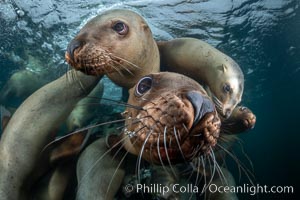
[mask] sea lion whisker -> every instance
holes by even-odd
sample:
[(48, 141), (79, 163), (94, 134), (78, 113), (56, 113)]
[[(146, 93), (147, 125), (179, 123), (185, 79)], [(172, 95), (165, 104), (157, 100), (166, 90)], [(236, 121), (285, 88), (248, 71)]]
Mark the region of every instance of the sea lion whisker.
[(70, 74), (71, 76), (71, 82), (75, 80), (74, 75), (75, 77), (75, 71), (73, 70), (72, 69)]
[(209, 174), (211, 175), (213, 170), (212, 169), (212, 165), (210, 160), (210, 156), (209, 158), (208, 154), (205, 154), (205, 161), (206, 159), (209, 167)]
[[(216, 169), (219, 176), (221, 180), (221, 181), (223, 185), (225, 181), (226, 186), (227, 184), (228, 186), (228, 182), (224, 174), (221, 169), (221, 168), (216, 160), (215, 155), (212, 148), (210, 148), (211, 154), (211, 156), (216, 166)], [(223, 181), (224, 179), (224, 182)]]
[(240, 179), (241, 179), (241, 174), (240, 170), (242, 170), (247, 177), (249, 181), (252, 185), (254, 185), (254, 181), (253, 183), (251, 176), (250, 178), (250, 174), (253, 178), (255, 176), (243, 165), (244, 164), (240, 162), (236, 157), (237, 156), (235, 156), (225, 148), (218, 144), (216, 145), (218, 146), (222, 149), (236, 162), (238, 166)]
[(170, 148), (172, 144), (172, 138), (170, 136), (169, 140), (169, 144), (168, 144)]
[(86, 91), (86, 89), (83, 84), (81, 80), (78, 78), (78, 74), (74, 71), (74, 77), (75, 79), (74, 80), (78, 81), (79, 84), (81, 89), (84, 91)]
[[(248, 169), (249, 168), (245, 166), (245, 164), (238, 159), (237, 159), (242, 167), (242, 168), (245, 174), (247, 171), (247, 173), (249, 177), (248, 178), (251, 176), (254, 180), (255, 178), (255, 177), (252, 171)], [(237, 157), (234, 152), (234, 151), (230, 152), (237, 158)], [(253, 183), (254, 183), (252, 179), (250, 180), (252, 181), (251, 184), (254, 185)]]
[(198, 133), (200, 134), (192, 135), (192, 137), (198, 137), (202, 135), (202, 133)]
[(142, 157), (144, 150), (145, 146), (153, 131), (154, 130), (150, 130), (148, 133), (148, 134), (143, 144), (139, 153), (137, 164), (136, 169), (137, 169), (138, 183), (141, 183), (140, 174), (140, 168)]
[(112, 60), (112, 62), (116, 63), (117, 65), (122, 67), (124, 69), (130, 74), (133, 76), (135, 75), (127, 68), (125, 67), (127, 66), (125, 66), (120, 63), (116, 61)]
[(129, 61), (125, 59), (115, 55), (111, 54), (109, 55), (115, 58), (119, 59), (131, 65), (132, 66), (138, 68), (136, 69), (140, 69), (142, 68)]
[(126, 127), (124, 130), (124, 133), (130, 137), (136, 137), (138, 132), (147, 127), (148, 126), (142, 126), (141, 128), (136, 131), (128, 131)]
[(213, 97), (213, 101), (216, 102), (214, 103), (220, 106), (222, 106), (222, 104), (220, 100), (214, 95), (211, 97)]
[(109, 65), (114, 69), (123, 77), (125, 77), (125, 76), (120, 69), (119, 69), (113, 65)]
[[(239, 140), (237, 141), (239, 145), (244, 156), (245, 156), (251, 167), (252, 173), (254, 173), (254, 167), (253, 163), (249, 157), (246, 153), (244, 147), (242, 143), (242, 140)], [(253, 175), (255, 178), (254, 174)]]
[(87, 96), (87, 98), (92, 98), (98, 100), (104, 100), (118, 103), (118, 105), (123, 105), (127, 107), (133, 108), (139, 110), (145, 110), (143, 107), (137, 106), (121, 101), (108, 98), (100, 97)]
[(221, 141), (225, 143), (229, 143), (233, 141), (239, 141), (240, 140), (237, 136), (233, 135), (229, 135), (231, 136), (229, 138), (228, 135), (220, 134), (219, 141)]
[(84, 179), (88, 177), (88, 175), (95, 167), (102, 159), (116, 147), (121, 143), (127, 139), (128, 139), (128, 136), (125, 136), (125, 137), (121, 139), (111, 147), (96, 160), (87, 171), (85, 175), (83, 176), (82, 177), (80, 181), (78, 183), (77, 189), (78, 187), (77, 194), (80, 189), (81, 184), (82, 184)]
[(173, 168), (168, 154), (167, 145), (166, 141), (167, 141), (166, 133), (167, 131), (167, 126), (165, 126), (164, 131), (164, 136), (163, 134), (164, 140), (164, 146), (167, 159), (168, 162), (172, 172), (174, 176), (175, 178), (176, 176), (176, 174)]
[(158, 155), (161, 165), (162, 165), (164, 170), (166, 171), (166, 169), (163, 161), (160, 153), (160, 144), (159, 146), (160, 140), (159, 139), (161, 134), (160, 131), (158, 136), (157, 143), (157, 149)]
[(198, 143), (196, 147), (197, 148), (192, 149), (194, 150), (186, 157), (191, 157), (193, 160), (197, 155), (197, 154), (200, 149), (200, 147)]
[[(204, 185), (207, 185), (206, 175), (206, 171), (205, 162), (203, 158), (203, 156), (201, 156), (201, 159), (203, 167), (203, 173), (204, 181)], [(206, 199), (206, 189), (207, 188), (203, 189), (200, 195), (200, 197), (203, 193), (204, 191), (204, 199)]]
[(219, 144), (217, 144), (217, 148), (218, 146), (221, 150), (225, 150), (223, 151), (228, 155), (237, 163), (238, 167), (239, 175), (239, 180), (241, 177), (241, 170), (240, 163), (236, 157), (228, 151), (223, 146)]
[(233, 133), (231, 131), (227, 129), (222, 127), (221, 132), (221, 133), (231, 135)]
[(127, 119), (117, 119), (119, 120), (115, 120), (107, 122), (106, 122), (95, 124), (88, 126), (87, 126), (83, 128), (81, 128), (75, 131), (83, 131), (98, 127), (106, 125), (116, 123), (123, 122)]
[(216, 107), (218, 111), (222, 112), (223, 106), (223, 105), (219, 99), (214, 95), (212, 96), (213, 98), (212, 97), (213, 101), (214, 102)]
[(209, 186), (212, 181), (214, 177), (216, 170), (217, 166), (216, 168), (217, 164), (217, 161), (215, 159), (214, 153), (211, 147), (210, 146), (210, 151), (208, 160), (211, 160), (209, 158), (211, 158), (213, 163), (213, 169), (211, 174), (211, 178), (208, 184)]
[[(200, 171), (198, 170), (196, 170), (196, 177), (194, 185), (197, 186), (198, 186), (198, 182)], [(197, 159), (197, 166), (200, 166), (200, 161), (201, 163), (199, 156)], [(192, 198), (193, 194), (192, 192), (189, 198), (189, 200), (193, 199)], [(200, 182), (202, 178), (203, 177), (201, 177)], [(194, 172), (190, 173), (193, 174), (193, 173)]]
[(69, 82), (69, 73), (66, 73), (72, 69), (70, 65), (68, 63), (65, 73), (67, 82)]
[[(123, 156), (116, 168), (114, 172), (107, 188), (106, 195), (105, 194), (105, 199), (107, 199), (107, 195), (110, 187), (116, 174), (118, 170), (121, 166), (121, 165), (126, 157), (128, 155), (129, 151), (126, 151), (126, 152)], [(118, 154), (121, 149), (123, 149), (123, 148), (125, 144), (122, 144), (120, 148), (117, 151), (113, 157), (112, 160), (114, 160), (116, 155)], [(137, 137), (133, 143), (133, 146), (138, 140), (138, 139)]]
[(174, 130), (174, 134), (177, 145), (179, 149), (180, 153), (183, 158), (186, 164), (187, 162), (184, 155), (180, 144), (178, 138), (177, 133), (175, 125), (173, 128)]
[(144, 119), (149, 117), (150, 116), (146, 116), (138, 119), (134, 119), (131, 123), (132, 124), (128, 124), (120, 126), (115, 129), (118, 129), (119, 130), (127, 127), (131, 125), (136, 124), (141, 122), (141, 119)]
[(185, 124), (184, 123), (182, 124), (187, 133), (189, 132), (189, 131)]

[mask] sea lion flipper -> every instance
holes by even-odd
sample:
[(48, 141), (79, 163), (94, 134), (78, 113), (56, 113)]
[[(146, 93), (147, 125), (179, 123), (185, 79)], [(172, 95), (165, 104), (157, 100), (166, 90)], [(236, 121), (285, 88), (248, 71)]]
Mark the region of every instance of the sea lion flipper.
[(41, 157), (49, 157), (50, 162), (53, 163), (57, 162), (63, 159), (63, 160), (74, 157), (74, 156), (78, 155), (80, 151), (84, 148), (87, 141), (90, 135), (90, 131), (88, 130), (85, 130), (81, 131), (77, 131), (57, 139), (50, 143), (45, 147), (41, 153)]

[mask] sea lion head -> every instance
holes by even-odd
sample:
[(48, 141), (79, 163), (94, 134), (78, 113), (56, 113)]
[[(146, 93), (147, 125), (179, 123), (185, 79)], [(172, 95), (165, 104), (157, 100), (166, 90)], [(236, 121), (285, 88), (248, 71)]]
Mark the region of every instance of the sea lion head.
[(130, 91), (130, 96), (128, 102), (132, 106), (127, 108), (125, 112), (126, 122), (126, 127), (122, 135), (124, 142), (125, 149), (130, 152), (143, 158), (151, 163), (162, 164), (168, 163), (171, 164), (191, 160), (195, 157), (210, 152), (211, 148), (216, 145), (219, 136), (220, 124), (220, 120), (215, 109), (215, 107), (203, 88), (195, 81), (183, 75), (167, 72), (154, 73), (141, 78), (139, 82)]
[(80, 31), (74, 39), (69, 44), (65, 56), (67, 62), (76, 69), (90, 75), (101, 75), (105, 74), (113, 81), (117, 84), (124, 87), (130, 88), (143, 76), (150, 73), (159, 71), (159, 54), (157, 46), (152, 36), (152, 33), (146, 21), (139, 15), (133, 11), (116, 9), (107, 11), (91, 19)]
[(211, 86), (206, 89), (209, 94), (214, 102), (217, 110), (220, 115), (225, 119), (229, 117), (234, 109), (241, 100), (243, 92), (244, 86), (244, 77), (242, 72), (240, 68), (236, 62), (229, 58), (226, 63), (222, 64), (218, 67), (217, 73), (213, 79), (210, 81), (214, 83), (209, 85)]

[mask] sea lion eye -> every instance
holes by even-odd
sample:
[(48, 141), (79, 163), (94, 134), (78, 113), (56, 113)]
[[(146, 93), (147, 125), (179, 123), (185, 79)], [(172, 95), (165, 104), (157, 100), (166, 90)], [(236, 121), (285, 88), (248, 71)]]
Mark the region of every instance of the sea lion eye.
[(223, 87), (223, 90), (227, 93), (229, 93), (231, 90), (231, 88), (229, 84), (225, 84)]
[(128, 26), (124, 23), (120, 21), (116, 23), (112, 26), (112, 29), (118, 33), (118, 34), (123, 35), (127, 34), (128, 32)]
[(137, 96), (141, 96), (149, 90), (151, 89), (152, 85), (152, 78), (150, 77), (145, 77), (141, 79), (138, 83), (136, 87), (136, 91), (135, 91)]

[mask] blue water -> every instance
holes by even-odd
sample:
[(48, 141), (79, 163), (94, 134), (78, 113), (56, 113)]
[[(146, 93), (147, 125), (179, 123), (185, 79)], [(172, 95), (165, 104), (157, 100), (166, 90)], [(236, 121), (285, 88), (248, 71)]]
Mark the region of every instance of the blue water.
[[(10, 1), (0, 1), (0, 89), (4, 86), (11, 74), (18, 70), (26, 68), (34, 68), (28, 61), (28, 54), (35, 56), (45, 64), (41, 68), (53, 69), (49, 76), (51, 80), (64, 73), (67, 68), (64, 62), (64, 54), (67, 44), (87, 20), (106, 9), (117, 8), (127, 8), (132, 9), (144, 16), (150, 25), (156, 39), (160, 40), (181, 37), (193, 37), (201, 39), (216, 47), (232, 57), (239, 63), (245, 75), (245, 89), (242, 103), (252, 109), (257, 117), (257, 123), (254, 129), (247, 133), (242, 134), (245, 151), (252, 161), (254, 166), (256, 182), (262, 185), (292, 185), (298, 194), (296, 186), (299, 181), (300, 173), (299, 136), (300, 90), (300, 0), (197, 0), (184, 1), (177, 0), (157, 1), (153, 0), (121, 1), (88, 1), (30, 0), (25, 3), (21, 0)], [(118, 89), (110, 83), (107, 83), (110, 89), (106, 91), (106, 95), (112, 94), (119, 98)], [(272, 196), (280, 199), (289, 199), (291, 195)], [(266, 195), (267, 199), (272, 195)]]

